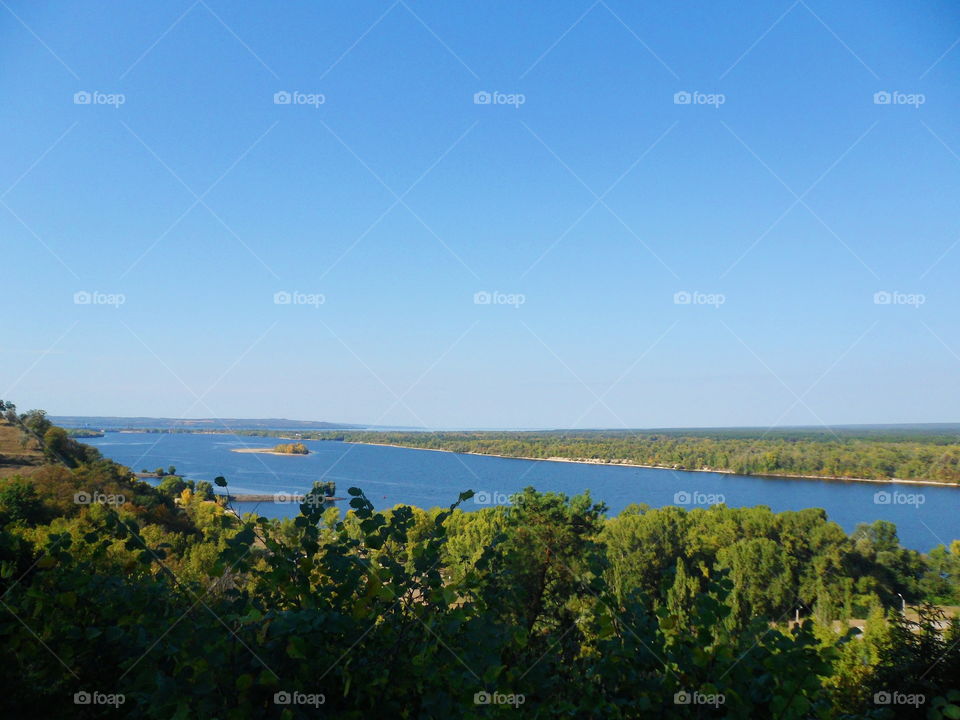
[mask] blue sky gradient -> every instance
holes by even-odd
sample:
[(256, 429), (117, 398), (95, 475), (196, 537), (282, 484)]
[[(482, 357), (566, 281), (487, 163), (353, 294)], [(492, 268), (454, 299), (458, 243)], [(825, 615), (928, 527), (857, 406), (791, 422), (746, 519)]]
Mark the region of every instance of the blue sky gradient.
[[(3, 272), (0, 396), (57, 414), (296, 418), (429, 427), (657, 427), (956, 421), (960, 391), (957, 277), (960, 233), (960, 8), (951, 2), (768, 3), (487, 2), (159, 3), (40, 4), (5, 0), (0, 10), (0, 262)], [(522, 105), (474, 103), (483, 91), (523, 95)], [(322, 104), (275, 104), (282, 91), (324, 96)], [(276, 304), (277, 292), (322, 296), (323, 304)], [(712, 104), (674, 102), (681, 92), (720, 97)], [(75, 104), (76, 92), (101, 93), (89, 104)], [(475, 293), (496, 293), (490, 304), (477, 303)]]

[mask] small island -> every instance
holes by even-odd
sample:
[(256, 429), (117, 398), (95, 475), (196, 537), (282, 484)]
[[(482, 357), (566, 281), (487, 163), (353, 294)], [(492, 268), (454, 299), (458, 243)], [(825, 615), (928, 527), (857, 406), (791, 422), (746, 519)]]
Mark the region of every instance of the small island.
[(245, 448), (232, 450), (233, 452), (244, 453), (254, 453), (278, 455), (308, 455), (311, 451), (301, 442), (278, 444), (271, 449), (261, 448)]
[(67, 435), (73, 438), (91, 438), (104, 437), (105, 432), (102, 430), (83, 428), (65, 428)]

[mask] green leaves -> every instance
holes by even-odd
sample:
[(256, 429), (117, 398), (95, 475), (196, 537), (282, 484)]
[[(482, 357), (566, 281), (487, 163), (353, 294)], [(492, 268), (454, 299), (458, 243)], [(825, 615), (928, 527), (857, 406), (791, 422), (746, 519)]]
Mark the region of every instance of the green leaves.
[(944, 718), (951, 720), (960, 720), (960, 690), (951, 690), (945, 694), (947, 695), (935, 697), (931, 702), (927, 717), (931, 720), (940, 720)]
[[(637, 510), (609, 520), (587, 494), (573, 498), (525, 489), (512, 505), (465, 512), (458, 506), (474, 495), (465, 491), (449, 509), (425, 511), (405, 506), (377, 512), (360, 489), (350, 488), (350, 510), (342, 514), (304, 502), (293, 520), (222, 516), (222, 522), (192, 528), (181, 513), (182, 532), (155, 525), (140, 513), (101, 507), (14, 536), (0, 527), (0, 580), (5, 602), (30, 628), (0, 607), (0, 638), (11, 665), (0, 679), (0, 708), (19, 718), (40, 707), (62, 717), (77, 713), (71, 694), (112, 677), (129, 700), (123, 711), (145, 717), (302, 717), (315, 715), (307, 705), (274, 703), (276, 692), (324, 693), (323, 716), (339, 717), (520, 717), (510, 706), (475, 706), (475, 692), (524, 693), (523, 715), (544, 717), (681, 718), (686, 716), (749, 718), (865, 717), (876, 710), (864, 694), (845, 696), (847, 686), (866, 691), (883, 682), (919, 683), (932, 658), (944, 657), (924, 680), (930, 718), (960, 720), (960, 693), (947, 689), (960, 663), (960, 651), (947, 652), (956, 637), (921, 606), (915, 626), (879, 619), (886, 634), (878, 641), (869, 630), (856, 642), (809, 618), (792, 631), (752, 612), (781, 592), (774, 584), (799, 569), (794, 560), (828, 557), (827, 571), (848, 559), (839, 550), (848, 539), (830, 534), (825, 518), (812, 515), (788, 518), (757, 510)], [(725, 697), (725, 705), (693, 707), (673, 702), (679, 691)], [(729, 549), (722, 573), (715, 560), (723, 547)], [(153, 564), (155, 552), (177, 579)], [(857, 651), (870, 661), (843, 664)], [(81, 678), (67, 674), (58, 656)]]
[(301, 660), (306, 659), (306, 644), (302, 637), (294, 636), (288, 640), (286, 647), (286, 653), (288, 657)]

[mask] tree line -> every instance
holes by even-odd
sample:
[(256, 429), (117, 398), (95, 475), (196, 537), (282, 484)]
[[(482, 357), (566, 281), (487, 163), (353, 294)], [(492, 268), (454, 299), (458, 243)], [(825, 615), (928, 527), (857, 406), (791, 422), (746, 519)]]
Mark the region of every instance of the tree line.
[(960, 483), (960, 438), (952, 435), (911, 433), (907, 434), (815, 433), (807, 432), (767, 434), (760, 430), (751, 436), (742, 431), (695, 434), (676, 432), (648, 433), (628, 431), (532, 432), (336, 432), (307, 434), (304, 439), (383, 443), (410, 447), (539, 459), (558, 458), (609, 463), (625, 463), (685, 470), (723, 470), (741, 474), (800, 475), (873, 479), (916, 479), (947, 483)]

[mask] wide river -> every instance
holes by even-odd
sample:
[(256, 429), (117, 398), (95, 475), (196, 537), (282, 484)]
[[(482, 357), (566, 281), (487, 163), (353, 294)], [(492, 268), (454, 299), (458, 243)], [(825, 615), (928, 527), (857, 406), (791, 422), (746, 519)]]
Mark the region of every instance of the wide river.
[[(179, 474), (192, 479), (212, 481), (218, 474), (226, 476), (231, 493), (303, 493), (317, 480), (335, 480), (338, 496), (346, 496), (347, 487), (359, 486), (378, 509), (406, 503), (424, 508), (450, 505), (462, 490), (472, 489), (478, 494), (462, 507), (472, 510), (507, 500), (508, 496), (526, 486), (573, 495), (589, 489), (594, 500), (603, 500), (614, 515), (633, 502), (655, 506), (680, 505), (690, 508), (723, 501), (730, 507), (764, 505), (775, 511), (820, 507), (849, 533), (858, 523), (884, 519), (896, 523), (903, 546), (923, 551), (960, 537), (960, 488), (931, 486), (778, 478), (515, 459), (326, 441), (305, 441), (312, 454), (303, 457), (231, 452), (239, 448), (273, 447), (280, 439), (218, 435), (109, 432), (103, 437), (82, 440), (99, 448), (108, 457), (137, 471), (175, 465)], [(240, 504), (237, 509), (276, 518), (297, 514), (296, 503)]]

